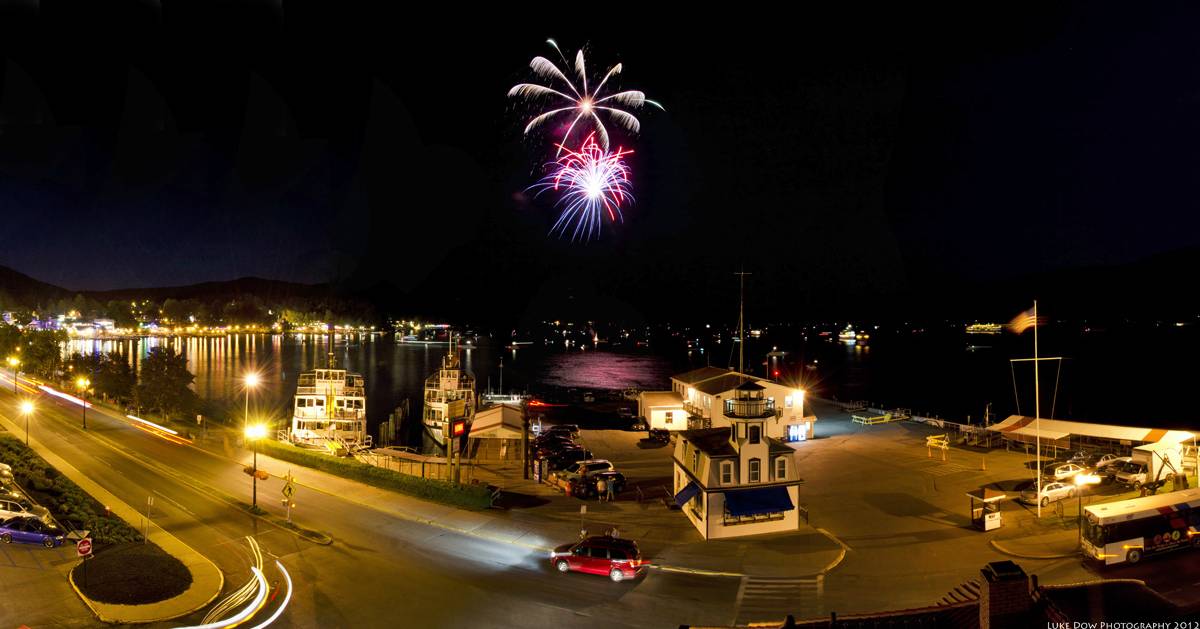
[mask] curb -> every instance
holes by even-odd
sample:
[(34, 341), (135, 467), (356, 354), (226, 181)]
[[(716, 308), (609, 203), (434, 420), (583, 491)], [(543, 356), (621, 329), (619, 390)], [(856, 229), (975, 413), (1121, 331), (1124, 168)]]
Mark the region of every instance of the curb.
[(1078, 556), (1078, 552), (1074, 552), (1062, 554), (1044, 554), (1022, 553), (1009, 550), (1002, 546), (1001, 543), (994, 539), (990, 541), (990, 545), (1001, 553), (1019, 558), (1037, 560), (1043, 560), (1069, 558)]
[(835, 536), (822, 528), (814, 528), (820, 533), (839, 545), (841, 549), (837, 558), (821, 570), (819, 574), (824, 575), (836, 568), (844, 559), (850, 547)]

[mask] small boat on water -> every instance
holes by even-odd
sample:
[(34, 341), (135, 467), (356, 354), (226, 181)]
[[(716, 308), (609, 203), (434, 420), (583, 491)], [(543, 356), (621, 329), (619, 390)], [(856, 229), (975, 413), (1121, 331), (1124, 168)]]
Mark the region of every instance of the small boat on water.
[(1003, 325), (996, 323), (972, 323), (974, 324), (967, 325), (965, 330), (967, 334), (987, 334), (991, 335), (1000, 334), (1003, 329)]
[(451, 421), (458, 419), (465, 419), (469, 422), (475, 415), (475, 384), (474, 377), (464, 371), (460, 363), (458, 346), (455, 338), (451, 336), (450, 345), (440, 368), (426, 379), (424, 390), (424, 406), (422, 421), (425, 430), (437, 444), (444, 446), (446, 442), (446, 433)]
[(857, 335), (854, 329), (848, 324), (845, 329), (838, 334), (838, 340), (845, 342), (851, 342), (856, 340)]
[(333, 354), (329, 354), (329, 368), (312, 370), (301, 373), (294, 398), (292, 423), (286, 435), (279, 435), (297, 446), (327, 450), (332, 453), (341, 453), (372, 445), (372, 436), (367, 434), (366, 419), (365, 381), (362, 375), (334, 367)]

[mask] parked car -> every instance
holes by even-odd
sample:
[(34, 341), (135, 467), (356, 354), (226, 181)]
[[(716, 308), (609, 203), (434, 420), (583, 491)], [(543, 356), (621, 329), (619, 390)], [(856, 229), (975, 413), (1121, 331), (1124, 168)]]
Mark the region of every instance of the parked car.
[(663, 429), (650, 429), (648, 435), (648, 439), (651, 441), (661, 443), (669, 443), (670, 439), (670, 431)]
[(1040, 495), (1036, 487), (1031, 487), (1021, 492), (1020, 500), (1027, 504), (1040, 504), (1044, 507), (1053, 502), (1072, 497), (1075, 495), (1076, 489), (1074, 485), (1062, 482), (1051, 482), (1042, 485)]
[(1055, 463), (1045, 467), (1043, 471), (1043, 477), (1050, 480), (1057, 481), (1069, 480), (1086, 469), (1081, 465), (1076, 463)]
[(1114, 460), (1121, 458), (1120, 456), (1110, 453), (1093, 453), (1081, 464), (1087, 467), (1092, 468), (1098, 472)]
[(548, 457), (548, 468), (552, 471), (565, 469), (574, 463), (584, 460), (591, 459), (593, 455), (589, 450), (580, 448), (567, 450), (552, 456)]
[(1111, 482), (1115, 481), (1116, 476), (1126, 464), (1132, 461), (1132, 457), (1126, 456), (1124, 457), (1117, 457), (1110, 460), (1102, 466), (1097, 466), (1096, 470), (1097, 474), (1104, 475), (1104, 482)]
[(0, 498), (0, 519), (6, 519), (16, 517), (41, 517), (49, 513), (45, 508), (35, 505), (26, 498)]
[(591, 493), (594, 494), (598, 492), (597, 487), (597, 482), (602, 479), (608, 484), (612, 485), (614, 495), (618, 495), (623, 492), (626, 486), (626, 480), (623, 474), (614, 470), (608, 470), (588, 475)]
[(50, 549), (59, 546), (63, 543), (64, 535), (60, 529), (37, 518), (23, 517), (13, 517), (0, 522), (0, 541), (7, 544), (15, 541), (26, 543), (38, 543)]
[(542, 458), (551, 458), (570, 451), (577, 450), (583, 450), (582, 446), (569, 441), (563, 442), (557, 441), (553, 441), (535, 447), (535, 456)]
[(19, 499), (24, 497), (24, 493), (13, 483), (7, 483), (1, 480), (0, 481), (0, 499)]
[(563, 472), (558, 475), (561, 478), (569, 481), (582, 476), (589, 476), (596, 472), (613, 470), (614, 466), (610, 461), (603, 459), (595, 459), (591, 460), (581, 460), (565, 468)]
[(1124, 464), (1117, 473), (1115, 477), (1116, 482), (1133, 487), (1135, 489), (1140, 489), (1143, 484), (1147, 482), (1147, 467), (1145, 463), (1131, 461)]
[(543, 434), (534, 439), (533, 442), (536, 445), (544, 445), (556, 442), (572, 443), (576, 440), (570, 435), (566, 433), (558, 432), (560, 433)]
[(558, 434), (567, 434), (572, 439), (578, 439), (580, 435), (580, 429), (578, 425), (574, 424), (558, 424), (547, 427), (543, 430), (543, 434), (549, 435)]
[(644, 571), (646, 567), (636, 543), (632, 540), (606, 536), (587, 537), (580, 542), (561, 545), (555, 548), (550, 555), (551, 565), (562, 574), (572, 571), (592, 574), (607, 575), (612, 581), (617, 582), (635, 577)]

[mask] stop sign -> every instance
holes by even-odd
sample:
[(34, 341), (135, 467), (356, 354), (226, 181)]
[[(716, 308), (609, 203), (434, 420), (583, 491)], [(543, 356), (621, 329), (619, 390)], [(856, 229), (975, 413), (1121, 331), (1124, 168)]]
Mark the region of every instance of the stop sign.
[(92, 540), (88, 538), (84, 538), (77, 542), (77, 555), (81, 557), (92, 555)]

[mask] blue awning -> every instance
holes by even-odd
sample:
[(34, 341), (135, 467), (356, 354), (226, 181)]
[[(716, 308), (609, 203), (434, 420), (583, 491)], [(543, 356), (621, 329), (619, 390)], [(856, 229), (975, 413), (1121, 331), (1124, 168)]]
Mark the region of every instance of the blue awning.
[(696, 482), (691, 481), (675, 495), (675, 501), (677, 505), (681, 507), (702, 491)]
[(751, 516), (788, 511), (795, 509), (786, 487), (777, 486), (754, 489), (724, 492), (726, 509), (732, 516)]

